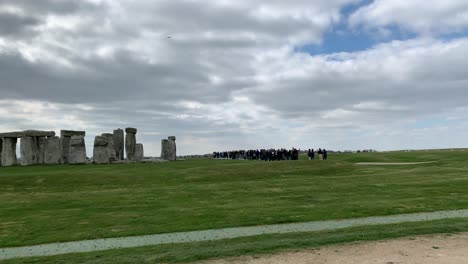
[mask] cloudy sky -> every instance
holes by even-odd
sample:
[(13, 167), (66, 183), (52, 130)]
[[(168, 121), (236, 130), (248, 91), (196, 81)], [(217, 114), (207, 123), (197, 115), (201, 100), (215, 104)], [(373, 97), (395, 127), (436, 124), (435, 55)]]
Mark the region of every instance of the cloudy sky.
[(422, 148), (468, 147), (468, 0), (425, 1), (421, 0), (175, 0), (0, 0), (0, 131), (35, 129), (59, 130), (63, 129), (86, 130), (88, 147), (92, 146), (93, 136), (119, 128), (138, 127), (137, 140), (145, 144), (145, 154), (159, 156), (160, 140), (170, 135), (176, 135), (179, 154), (208, 153), (217, 150), (269, 147), (329, 148), (338, 150), (370, 148), (381, 150)]

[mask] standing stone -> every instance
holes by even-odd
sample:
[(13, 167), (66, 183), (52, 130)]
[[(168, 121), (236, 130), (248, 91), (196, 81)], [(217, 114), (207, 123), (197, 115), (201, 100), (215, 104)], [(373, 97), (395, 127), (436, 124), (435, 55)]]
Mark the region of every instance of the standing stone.
[(85, 164), (87, 160), (84, 136), (80, 135), (78, 136), (72, 136), (69, 141), (69, 145), (68, 162), (70, 164)]
[(162, 140), (161, 153), (161, 159), (167, 160), (170, 161), (176, 161), (176, 145), (175, 140), (177, 139), (173, 136), (172, 136), (167, 139)]
[(72, 136), (85, 136), (85, 131), (77, 131), (65, 130), (61, 130), (60, 140), (60, 144), (62, 149), (62, 162), (66, 164), (69, 163), (68, 154), (69, 156), (70, 151), (69, 149), (70, 145), (70, 141)]
[(45, 140), (44, 145), (44, 164), (49, 165), (53, 165), (60, 164), (62, 161), (62, 155), (61, 151), (60, 138), (58, 137), (49, 137)]
[(143, 144), (136, 144), (135, 160), (138, 162), (142, 162), (144, 159), (144, 151)]
[(112, 162), (117, 160), (116, 155), (115, 147), (114, 145), (113, 134), (109, 133), (104, 133), (106, 134), (102, 134), (102, 136), (106, 137), (108, 141), (107, 150), (108, 150), (109, 162)]
[(125, 149), (127, 157), (127, 160), (131, 161), (135, 161), (136, 143), (136, 137), (137, 129), (135, 128), (126, 128), (125, 130), (126, 134), (125, 141)]
[[(37, 137), (36, 140), (38, 147), (38, 154), (37, 163), (40, 164), (44, 164), (45, 154), (45, 149), (46, 137)], [(55, 135), (55, 132), (54, 133)]]
[(3, 140), (2, 153), (2, 160), (1, 164), (5, 167), (9, 166), (13, 166), (17, 165), (16, 147), (17, 143), (17, 138), (4, 138)]
[(109, 144), (108, 138), (104, 136), (96, 136), (95, 138), (94, 145), (93, 158), (93, 162), (96, 164), (105, 164), (109, 163), (108, 142)]
[(125, 148), (124, 130), (120, 129), (117, 129), (113, 131), (113, 141), (117, 160), (124, 160), (124, 146)]
[(38, 164), (39, 152), (38, 146), (37, 142), (38, 142), (37, 138), (33, 137), (22, 137), (20, 141), (20, 151), (21, 157), (20, 164), (23, 166), (28, 166)]

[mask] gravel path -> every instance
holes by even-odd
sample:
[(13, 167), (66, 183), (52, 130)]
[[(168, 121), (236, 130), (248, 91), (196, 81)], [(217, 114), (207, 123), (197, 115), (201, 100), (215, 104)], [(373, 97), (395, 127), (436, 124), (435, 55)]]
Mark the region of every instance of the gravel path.
[(468, 233), (453, 235), (422, 236), (418, 237), (360, 243), (355, 243), (344, 245), (335, 245), (307, 251), (283, 253), (267, 256), (245, 257), (235, 258), (223, 260), (215, 260), (198, 263), (201, 264), (340, 264), (344, 263), (349, 264), (400, 264), (404, 263), (419, 264), (464, 264), (468, 263)]
[(359, 226), (393, 224), (407, 222), (416, 222), (456, 218), (468, 218), (468, 209), (464, 210), (444, 211), (425, 213), (409, 214), (341, 220), (317, 221), (313, 222), (247, 227), (229, 228), (208, 230), (140, 236), (103, 239), (58, 243), (11, 248), (0, 248), (0, 260), (25, 257), (48, 256), (72, 253), (91, 252), (112, 249), (137, 247), (153, 245), (207, 241), (271, 234), (320, 231), (325, 230), (335, 230)]

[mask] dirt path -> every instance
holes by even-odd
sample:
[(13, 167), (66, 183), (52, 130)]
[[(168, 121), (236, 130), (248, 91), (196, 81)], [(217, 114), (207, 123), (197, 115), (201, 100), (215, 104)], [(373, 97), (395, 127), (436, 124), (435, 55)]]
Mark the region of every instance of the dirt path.
[(424, 236), (418, 237), (375, 242), (357, 243), (324, 247), (320, 249), (307, 251), (285, 253), (274, 255), (258, 257), (243, 257), (234, 259), (222, 260), (216, 260), (205, 262), (201, 262), (198, 264), (326, 264), (372, 264), (401, 264), (405, 263), (412, 264), (464, 264), (468, 263), (468, 233), (450, 236), (445, 235), (433, 236)]

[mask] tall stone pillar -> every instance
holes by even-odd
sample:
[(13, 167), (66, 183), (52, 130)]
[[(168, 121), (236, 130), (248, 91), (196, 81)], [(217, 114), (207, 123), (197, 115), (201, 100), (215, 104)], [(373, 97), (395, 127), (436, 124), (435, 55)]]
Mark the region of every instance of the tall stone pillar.
[(16, 151), (17, 139), (16, 137), (8, 138), (8, 137), (3, 139), (2, 154), (2, 166), (6, 167), (9, 166), (13, 166), (17, 165), (17, 158)]
[(39, 137), (37, 138), (36, 138), (38, 146), (38, 160), (37, 158), (38, 164), (44, 164), (45, 154), (45, 149), (46, 137)]
[(126, 134), (125, 141), (125, 149), (127, 157), (127, 160), (131, 161), (135, 161), (136, 143), (136, 137), (137, 129), (135, 128), (126, 128), (125, 130)]
[(93, 156), (93, 163), (98, 164), (108, 164), (109, 162), (108, 144), (109, 142), (107, 137), (103, 136), (96, 136), (95, 139), (94, 143)]
[(60, 139), (61, 138), (53, 136), (55, 137), (49, 137), (45, 140), (44, 147), (44, 164), (48, 165), (52, 165), (61, 164), (62, 162), (62, 154), (61, 150), (62, 150), (60, 143)]
[(106, 138), (107, 138), (108, 142), (107, 148), (109, 160), (109, 162), (117, 161), (115, 148), (114, 144), (113, 135), (112, 133), (105, 133), (101, 135)]
[(68, 163), (71, 164), (85, 164), (87, 160), (86, 154), (86, 150), (84, 136), (78, 135), (80, 136), (74, 136), (70, 137), (69, 144), (69, 153), (67, 157), (68, 159)]
[(135, 159), (135, 161), (140, 162), (142, 162), (144, 159), (144, 151), (143, 144), (136, 144)]
[(23, 166), (27, 166), (39, 164), (39, 153), (38, 142), (37, 138), (33, 137), (22, 137), (20, 141), (20, 151), (21, 157), (20, 164)]
[(117, 160), (123, 160), (125, 159), (124, 154), (125, 139), (124, 138), (124, 130), (120, 129), (117, 129), (113, 131), (113, 141)]
[(167, 139), (162, 140), (161, 147), (161, 159), (167, 160), (170, 161), (176, 161), (176, 142), (175, 144), (176, 137), (172, 136)]
[(70, 152), (69, 148), (70, 146), (71, 137), (74, 136), (81, 136), (85, 137), (86, 133), (85, 131), (77, 131), (65, 130), (61, 130), (60, 140), (60, 144), (62, 149), (62, 161), (64, 164), (68, 164), (69, 162), (68, 156)]

